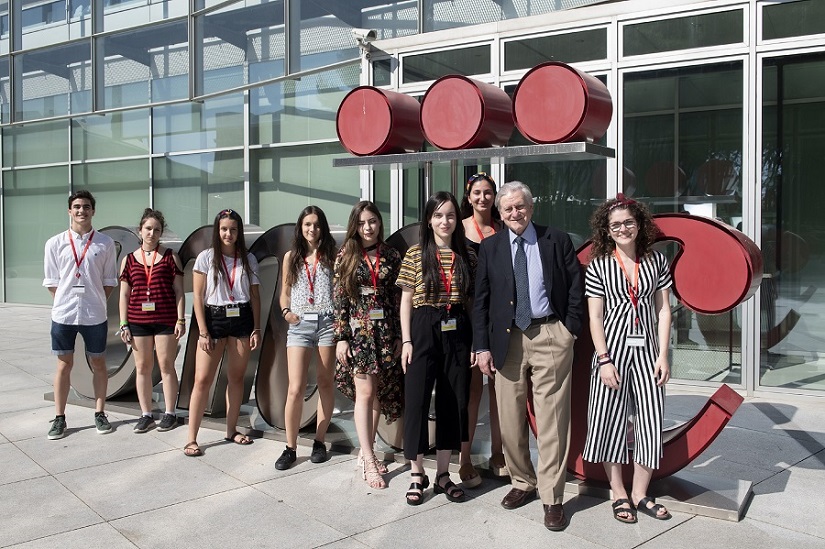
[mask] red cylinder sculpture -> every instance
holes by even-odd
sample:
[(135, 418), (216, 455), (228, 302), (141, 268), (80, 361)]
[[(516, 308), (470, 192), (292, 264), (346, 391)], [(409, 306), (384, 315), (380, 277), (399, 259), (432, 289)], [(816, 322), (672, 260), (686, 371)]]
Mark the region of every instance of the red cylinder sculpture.
[(348, 93), (339, 106), (336, 119), (336, 127), (340, 142), (351, 153), (358, 156), (410, 152), (419, 150), (424, 140), (420, 125), (420, 104), (416, 99), (404, 94), (368, 86), (360, 86)]
[(506, 92), (493, 85), (476, 81), (459, 75), (447, 75), (434, 82), (425, 94), (421, 108), (421, 123), (424, 134), (429, 142), (442, 149), (452, 150), (506, 145), (513, 130), (512, 103)]
[(592, 141), (600, 139), (606, 133), (612, 114), (612, 101), (607, 87), (598, 79), (560, 62), (551, 61), (538, 65), (526, 73), (516, 88), (513, 98), (513, 110), (516, 125), (524, 136), (537, 143), (543, 144), (570, 141)]

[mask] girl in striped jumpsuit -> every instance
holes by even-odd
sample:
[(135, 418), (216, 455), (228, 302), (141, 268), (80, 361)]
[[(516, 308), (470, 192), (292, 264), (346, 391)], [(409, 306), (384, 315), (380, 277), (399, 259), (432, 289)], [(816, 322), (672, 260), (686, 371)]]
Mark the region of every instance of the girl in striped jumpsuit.
[[(660, 520), (671, 518), (667, 509), (647, 496), (648, 485), (662, 455), (662, 427), (664, 387), (670, 376), (667, 354), (671, 323), (669, 289), (672, 283), (667, 259), (652, 248), (658, 230), (646, 206), (621, 195), (598, 208), (591, 220), (593, 235), (592, 259), (587, 268), (585, 280), (591, 333), (595, 348), (591, 372), (587, 438), (584, 453), (584, 460), (604, 465), (615, 500), (613, 504), (614, 518), (624, 523), (636, 523), (638, 511)], [(629, 411), (636, 411), (633, 452), (634, 470), (630, 500), (622, 476), (622, 464), (629, 462), (627, 431)]]

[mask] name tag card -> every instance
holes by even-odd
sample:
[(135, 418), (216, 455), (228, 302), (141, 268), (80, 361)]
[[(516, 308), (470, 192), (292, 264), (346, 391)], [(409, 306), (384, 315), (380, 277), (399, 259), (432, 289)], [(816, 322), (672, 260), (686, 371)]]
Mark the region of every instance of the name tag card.
[(626, 345), (629, 347), (645, 347), (645, 338), (644, 334), (629, 334), (626, 338)]
[(383, 309), (379, 308), (375, 308), (377, 309), (370, 309), (369, 314), (370, 321), (371, 320), (382, 320), (385, 318)]
[(142, 311), (147, 312), (154, 312), (155, 310), (155, 303), (153, 302), (143, 302), (142, 305)]
[(81, 295), (85, 294), (85, 286), (81, 285), (76, 285), (71, 287), (70, 294), (73, 295)]
[(318, 321), (319, 317), (319, 313), (317, 312), (307, 312), (302, 314), (302, 320), (307, 321)]
[(238, 306), (239, 305), (227, 305), (225, 311), (226, 309), (226, 317), (239, 317), (240, 315), (240, 310)]
[(441, 321), (441, 332), (454, 331), (457, 329), (457, 321), (454, 317), (445, 321)]
[(374, 294), (374, 289), (373, 287), (361, 286), (360, 291), (361, 295), (370, 295)]

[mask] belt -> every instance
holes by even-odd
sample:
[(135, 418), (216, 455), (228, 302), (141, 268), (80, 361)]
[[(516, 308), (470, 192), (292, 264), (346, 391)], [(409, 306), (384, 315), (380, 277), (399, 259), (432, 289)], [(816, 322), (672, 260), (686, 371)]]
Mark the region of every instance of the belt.
[[(529, 326), (530, 328), (545, 324), (551, 322), (558, 320), (557, 316), (553, 314), (542, 317), (536, 318), (532, 318)], [(515, 322), (513, 325), (515, 326)]]
[(206, 307), (208, 309), (214, 314), (226, 313), (225, 312), (227, 308), (236, 308), (243, 309), (251, 307), (250, 302), (246, 302), (242, 303), (225, 305), (211, 305), (207, 304)]

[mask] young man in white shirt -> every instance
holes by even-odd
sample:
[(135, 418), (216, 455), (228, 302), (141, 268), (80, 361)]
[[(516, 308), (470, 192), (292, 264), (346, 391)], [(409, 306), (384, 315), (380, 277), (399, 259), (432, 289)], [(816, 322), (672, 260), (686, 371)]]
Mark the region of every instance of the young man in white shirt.
[(74, 347), (77, 334), (82, 335), (92, 372), (95, 397), (95, 428), (101, 435), (111, 431), (111, 426), (104, 412), (108, 378), (105, 356), (107, 336), (107, 299), (117, 285), (116, 252), (114, 241), (109, 237), (92, 229), (92, 219), (95, 213), (95, 199), (89, 191), (79, 190), (70, 195), (68, 200), (70, 228), (49, 239), (45, 245), (44, 271), (45, 275), (43, 284), (53, 296), (52, 322), (51, 327), (52, 353), (57, 356), (57, 369), (54, 382), (54, 396), (56, 415), (48, 434), (50, 440), (63, 438), (66, 429), (65, 410), (70, 384), (70, 376), (74, 361)]

